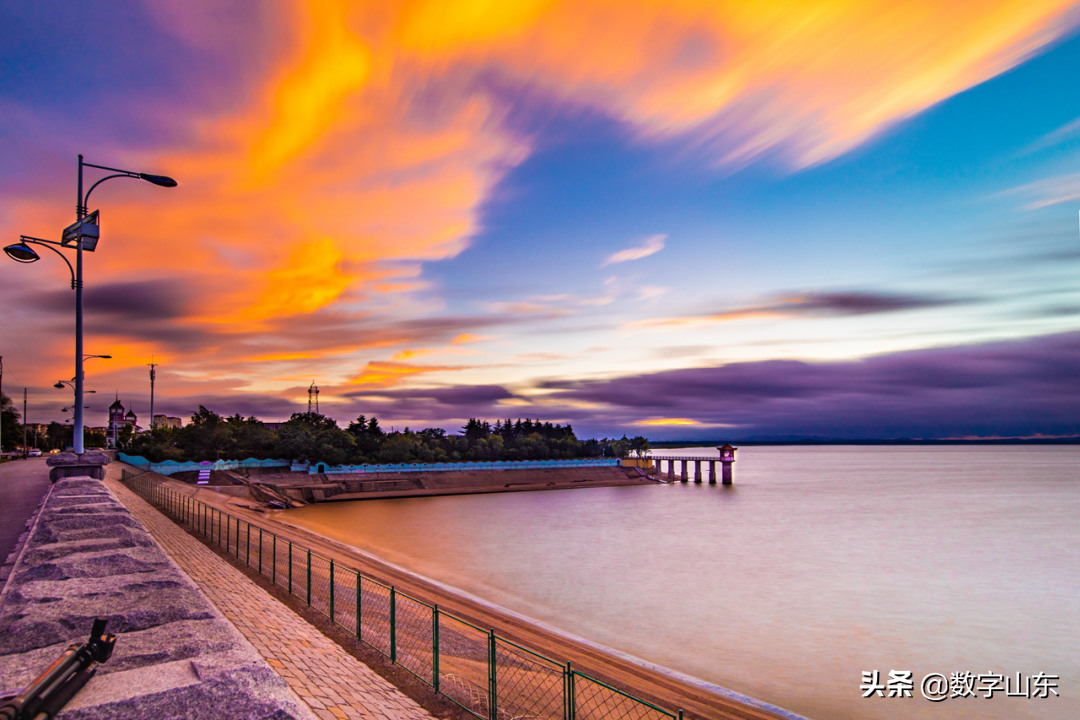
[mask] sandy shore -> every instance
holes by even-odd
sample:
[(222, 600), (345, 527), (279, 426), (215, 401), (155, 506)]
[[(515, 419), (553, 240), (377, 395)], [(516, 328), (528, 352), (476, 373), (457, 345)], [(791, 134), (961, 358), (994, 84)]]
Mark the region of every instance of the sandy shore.
[(199, 488), (161, 476), (155, 476), (173, 490), (275, 533), (318, 554), (355, 569), (379, 581), (484, 628), (493, 628), (502, 636), (560, 661), (570, 661), (581, 671), (672, 711), (682, 709), (690, 717), (724, 720), (735, 718), (750, 720), (800, 717), (787, 712), (595, 644), (499, 607), (381, 560), (362, 551), (294, 526), (288, 522), (288, 511), (262, 511), (246, 498), (239, 498), (204, 487)]

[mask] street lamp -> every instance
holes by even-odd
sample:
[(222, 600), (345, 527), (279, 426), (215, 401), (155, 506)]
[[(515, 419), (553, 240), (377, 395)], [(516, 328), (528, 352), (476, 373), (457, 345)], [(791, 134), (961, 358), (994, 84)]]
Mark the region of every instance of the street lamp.
[[(58, 389), (62, 389), (65, 387), (70, 387), (74, 392), (76, 385), (73, 377), (72, 381), (68, 381), (60, 380), (55, 383), (53, 387)], [(65, 413), (72, 410), (77, 406), (74, 402), (72, 406), (62, 408), (61, 411)], [(90, 358), (106, 358), (111, 359), (111, 356), (102, 356), (94, 355), (85, 357)], [(84, 395), (96, 393), (96, 390), (83, 390)], [(90, 409), (89, 406), (83, 406), (83, 409)]]
[[(99, 212), (88, 213), (87, 206), (90, 195), (96, 187), (107, 180), (119, 177), (139, 179), (161, 187), (177, 187), (177, 181), (167, 176), (124, 170), (85, 162), (81, 153), (78, 157), (78, 186), (77, 219), (75, 223), (64, 230), (60, 242), (25, 236), (20, 236), (20, 242), (4, 248), (5, 253), (14, 260), (21, 263), (31, 263), (39, 260), (39, 255), (30, 245), (45, 247), (61, 256), (71, 271), (72, 286), (76, 294), (75, 399), (73, 451), (80, 455), (84, 452), (83, 437), (83, 362), (88, 356), (83, 355), (83, 311), (82, 288), (83, 251), (94, 251), (100, 236)], [(112, 173), (96, 181), (84, 195), (83, 190), (83, 167), (92, 167)], [(66, 257), (53, 246), (58, 246), (69, 249), (74, 246), (76, 250), (76, 265), (74, 270)]]

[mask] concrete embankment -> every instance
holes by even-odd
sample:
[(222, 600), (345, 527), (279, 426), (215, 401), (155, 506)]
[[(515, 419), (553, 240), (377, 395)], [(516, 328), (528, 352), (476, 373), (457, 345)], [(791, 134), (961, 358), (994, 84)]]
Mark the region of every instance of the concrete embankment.
[[(512, 492), (651, 484), (655, 482), (645, 477), (634, 468), (602, 466), (597, 467), (503, 470), (460, 470), (437, 472), (411, 472), (311, 475), (305, 472), (289, 472), (287, 468), (258, 468), (242, 471), (215, 471), (210, 474), (210, 485), (223, 489), (233, 486), (240, 495), (246, 495), (246, 482), (273, 486), (293, 499), (309, 503), (316, 502), (403, 497)], [(193, 472), (181, 472), (170, 476), (175, 480), (194, 485), (197, 474)]]
[(571, 660), (575, 668), (665, 708), (683, 708), (689, 717), (729, 720), (733, 718), (756, 720), (797, 717), (782, 710), (637, 660), (564, 633), (384, 562), (360, 551), (290, 525), (288, 511), (268, 511), (247, 500), (158, 476), (156, 480), (180, 495), (195, 499), (276, 534), (281, 538), (347, 567), (359, 569), (365, 575), (464, 619), (481, 628), (494, 628), (498, 634), (559, 661)]
[(61, 717), (75, 719), (120, 718), (262, 718), (314, 720), (315, 716), (157, 544), (136, 519), (98, 479), (72, 477), (59, 480), (49, 491), (0, 597), (0, 694), (14, 694), (52, 663), (71, 643), (85, 643), (94, 617), (109, 618), (108, 631), (119, 636), (113, 656), (68, 705)]

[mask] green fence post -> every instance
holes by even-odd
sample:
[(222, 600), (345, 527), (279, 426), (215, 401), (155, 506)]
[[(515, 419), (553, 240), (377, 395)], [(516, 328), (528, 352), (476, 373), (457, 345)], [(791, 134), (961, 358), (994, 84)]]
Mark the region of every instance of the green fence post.
[(334, 604), (335, 598), (335, 580), (334, 563), (332, 559), (330, 561), (330, 618), (332, 623), (335, 622), (335, 608)]
[(684, 711), (681, 709), (679, 709), (677, 715), (677, 720), (684, 720)]
[(273, 569), (272, 573), (273, 579), (274, 584), (276, 584), (276, 571), (277, 567), (276, 562), (276, 534), (273, 534), (273, 553), (272, 557), (273, 563)]
[(357, 639), (362, 641), (361, 592), (361, 576), (359, 571), (356, 572), (356, 617)]
[(391, 662), (396, 664), (396, 591), (394, 586), (391, 586), (390, 599), (390, 640)]
[(293, 550), (293, 543), (289, 540), (288, 565), (288, 591), (291, 597), (293, 590)]
[(231, 516), (226, 515), (226, 551), (228, 552), (231, 548)]
[(258, 565), (259, 573), (262, 574), (263, 564), (263, 531), (261, 527), (259, 530), (259, 542)]
[(307, 551), (307, 603), (310, 607), (311, 603), (311, 551), (309, 548)]
[(497, 715), (497, 691), (496, 668), (496, 641), (494, 629), (490, 629), (489, 634), (489, 716), (490, 720), (498, 720)]
[(245, 563), (247, 567), (250, 567), (250, 524), (248, 521), (247, 525), (246, 540), (246, 559)]
[(565, 711), (564, 714), (566, 720), (574, 720), (576, 715), (575, 710), (574, 687), (574, 674), (572, 668), (571, 662), (567, 661), (565, 669), (564, 692)]
[(433, 627), (432, 631), (433, 643), (433, 664), (432, 668), (433, 674), (433, 687), (435, 692), (439, 694), (439, 611), (436, 603), (433, 608)]

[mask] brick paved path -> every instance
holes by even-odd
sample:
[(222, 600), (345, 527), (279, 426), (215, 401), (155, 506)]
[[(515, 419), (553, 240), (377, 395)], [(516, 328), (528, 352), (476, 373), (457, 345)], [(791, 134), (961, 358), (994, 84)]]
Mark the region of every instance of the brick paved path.
[(106, 484), (180, 567), (289, 685), (292, 690), (323, 720), (362, 718), (376, 720), (433, 720), (429, 713), (261, 588), (242, 573), (203, 545), (118, 481), (119, 471), (111, 467)]

